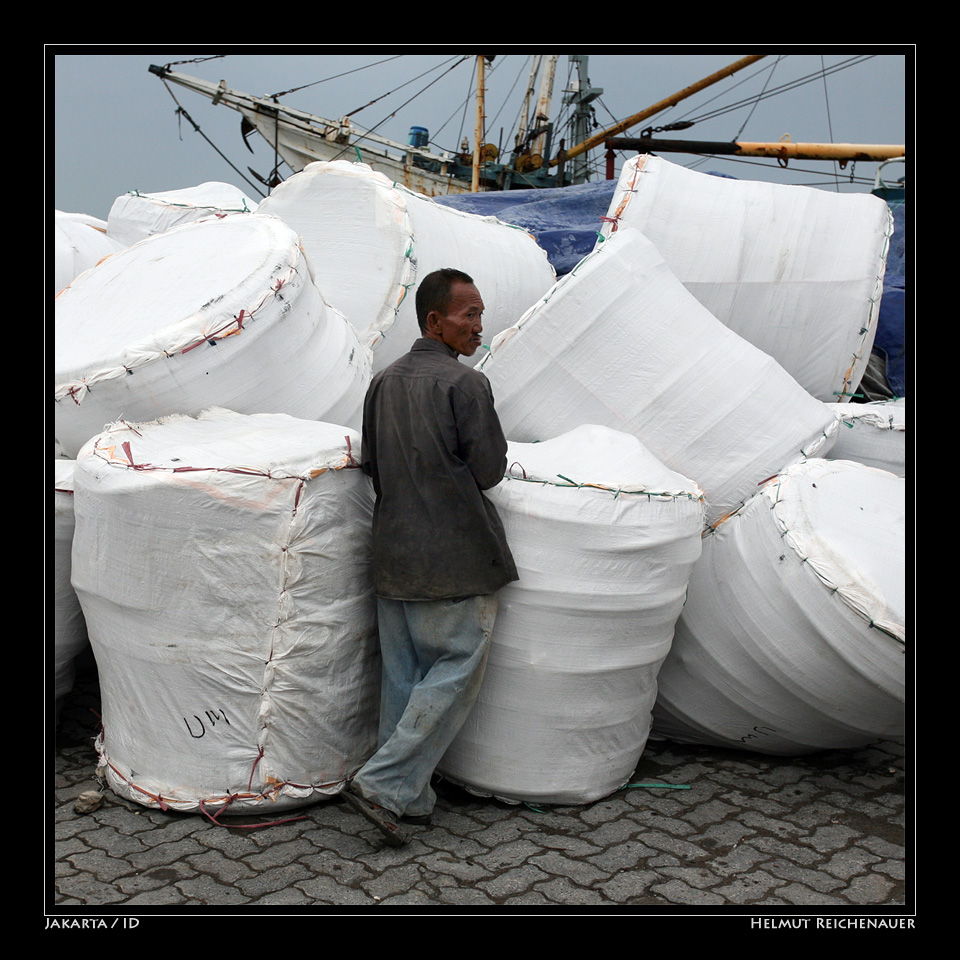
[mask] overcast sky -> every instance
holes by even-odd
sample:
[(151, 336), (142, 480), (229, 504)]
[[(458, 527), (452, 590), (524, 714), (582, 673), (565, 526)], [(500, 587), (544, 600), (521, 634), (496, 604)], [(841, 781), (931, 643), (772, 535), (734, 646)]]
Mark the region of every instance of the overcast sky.
[[(469, 62), (444, 72), (462, 53), (444, 48), (257, 47), (184, 50), (126, 45), (117, 47), (51, 46), (46, 47), (47, 110), (53, 117), (53, 140), (45, 145), (55, 160), (49, 194), (56, 209), (106, 218), (114, 199), (130, 190), (154, 192), (185, 188), (210, 180), (232, 183), (257, 200), (247, 166), (265, 176), (272, 165), (272, 151), (258, 134), (251, 137), (252, 154), (240, 138), (240, 115), (183, 88), (167, 85), (148, 71), (149, 64), (176, 64), (171, 69), (261, 96), (304, 87), (281, 101), (332, 120), (392, 91), (396, 92), (352, 114), (356, 123), (403, 142), (412, 125), (426, 126), (438, 147), (455, 151), (464, 135), (473, 140), (473, 104), (465, 109), (474, 74)], [(794, 141), (912, 144), (914, 51), (906, 47), (793, 47), (761, 49), (702, 47), (620, 47), (589, 50), (589, 80), (604, 91), (593, 106), (600, 129), (657, 102), (750, 53), (769, 53), (762, 61), (642, 125), (699, 118), (764, 91), (789, 86), (785, 92), (700, 121), (690, 130), (660, 136), (694, 139), (776, 141), (787, 135)], [(527, 75), (529, 48), (502, 48), (488, 76), (486, 141), (508, 145)], [(705, 161), (675, 153), (669, 160), (742, 177), (863, 191), (870, 186), (849, 183), (850, 173), (825, 162), (792, 161), (786, 171), (767, 161)], [(559, 109), (569, 69), (565, 54), (559, 59), (553, 105)], [(860, 162), (855, 169), (858, 181), (872, 178), (877, 165)], [(203, 137), (174, 112), (179, 102), (203, 131)], [(824, 66), (834, 71), (824, 80), (814, 75)], [(623, 135), (639, 136), (639, 126)]]

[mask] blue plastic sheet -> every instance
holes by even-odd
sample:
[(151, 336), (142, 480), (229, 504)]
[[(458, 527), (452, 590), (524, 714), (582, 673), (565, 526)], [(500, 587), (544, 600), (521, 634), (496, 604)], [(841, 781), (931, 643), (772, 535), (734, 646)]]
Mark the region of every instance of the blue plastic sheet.
[(894, 231), (888, 253), (883, 292), (879, 311), (873, 352), (884, 358), (887, 383), (894, 396), (906, 396), (906, 292), (905, 275), (906, 245), (904, 200), (889, 203), (894, 219)]
[(565, 187), (466, 194), (437, 198), (438, 203), (481, 216), (494, 216), (501, 220), (524, 228), (534, 236), (559, 277), (567, 273), (595, 247), (603, 216), (607, 214), (617, 183), (616, 179)]

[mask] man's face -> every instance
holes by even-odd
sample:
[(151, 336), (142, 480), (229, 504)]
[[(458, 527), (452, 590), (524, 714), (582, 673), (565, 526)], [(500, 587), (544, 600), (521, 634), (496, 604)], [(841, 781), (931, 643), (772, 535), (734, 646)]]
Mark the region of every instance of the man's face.
[(431, 311), (427, 318), (427, 337), (440, 340), (459, 354), (468, 357), (472, 356), (481, 345), (483, 302), (475, 284), (458, 282), (452, 285), (450, 298), (444, 311)]

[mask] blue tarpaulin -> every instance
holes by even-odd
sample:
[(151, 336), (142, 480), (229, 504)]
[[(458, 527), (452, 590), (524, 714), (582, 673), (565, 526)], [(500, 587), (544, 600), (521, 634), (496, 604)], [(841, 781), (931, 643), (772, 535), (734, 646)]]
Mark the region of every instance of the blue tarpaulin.
[(890, 202), (894, 220), (894, 232), (888, 253), (883, 293), (878, 318), (878, 323), (873, 352), (884, 358), (887, 383), (895, 396), (906, 396), (906, 325), (905, 250), (906, 246), (905, 229), (905, 201)]
[(567, 273), (595, 247), (603, 216), (607, 214), (617, 183), (616, 179), (564, 187), (467, 194), (437, 198), (437, 202), (472, 214), (495, 217), (528, 230), (545, 252), (558, 277)]

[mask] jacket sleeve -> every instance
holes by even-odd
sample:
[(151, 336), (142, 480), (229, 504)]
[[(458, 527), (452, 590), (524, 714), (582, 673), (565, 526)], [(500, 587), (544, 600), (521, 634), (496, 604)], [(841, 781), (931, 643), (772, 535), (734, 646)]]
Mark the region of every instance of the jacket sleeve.
[(485, 490), (495, 486), (502, 480), (507, 468), (507, 445), (494, 404), (492, 390), (486, 377), (478, 373), (469, 391), (463, 391), (457, 411), (457, 426), (461, 458), (470, 470), (479, 488)]

